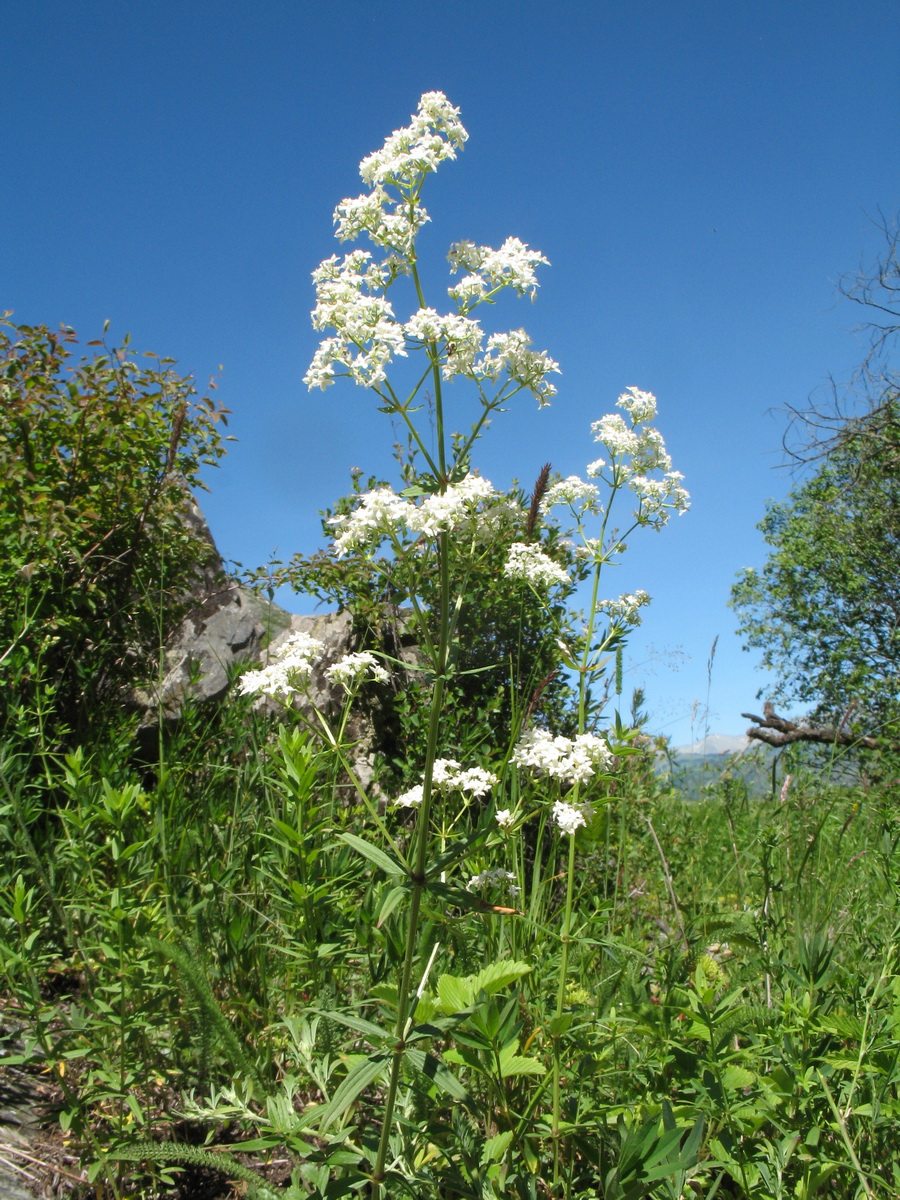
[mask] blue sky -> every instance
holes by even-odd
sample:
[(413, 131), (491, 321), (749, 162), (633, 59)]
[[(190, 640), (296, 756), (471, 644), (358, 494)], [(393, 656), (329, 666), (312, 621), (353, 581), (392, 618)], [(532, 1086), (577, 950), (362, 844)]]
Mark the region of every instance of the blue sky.
[(446, 286), (440, 259), (453, 240), (495, 245), (514, 234), (549, 257), (536, 303), (513, 301), (498, 314), (498, 329), (520, 325), (563, 366), (558, 398), (546, 411), (523, 399), (495, 423), (475, 462), (497, 487), (530, 481), (548, 458), (562, 474), (580, 472), (597, 453), (588, 430), (628, 384), (657, 393), (660, 429), (693, 497), (692, 510), (660, 533), (636, 537), (607, 591), (648, 590), (654, 603), (632, 641), (627, 686), (645, 684), (654, 725), (680, 744), (703, 732), (709, 648), (720, 637), (708, 696), (711, 732), (740, 733), (766, 677), (740, 648), (727, 600), (737, 570), (762, 563), (765, 549), (755, 527), (767, 498), (783, 496), (792, 480), (779, 466), (786, 408), (848, 376), (865, 351), (853, 328), (861, 313), (836, 295), (839, 277), (874, 262), (882, 244), (872, 218), (900, 208), (900, 12), (894, 0), (734, 2), (429, 3), (184, 2), (1, 2), (5, 145), (0, 172), (0, 304), (23, 323), (71, 324), (88, 341), (109, 318), (112, 336), (174, 358), (201, 382), (215, 374), (237, 440), (201, 500), (224, 557), (251, 565), (321, 544), (317, 511), (347, 490), (348, 469), (388, 473), (392, 432), (369, 395), (348, 385), (310, 394), (301, 381), (318, 340), (309, 323), (312, 268), (336, 250), (330, 215), (339, 199), (362, 192), (357, 163), (412, 113), (423, 90), (441, 90), (460, 108), (470, 139), (463, 154), (431, 180), (424, 200), (433, 219), (424, 236), (436, 302)]

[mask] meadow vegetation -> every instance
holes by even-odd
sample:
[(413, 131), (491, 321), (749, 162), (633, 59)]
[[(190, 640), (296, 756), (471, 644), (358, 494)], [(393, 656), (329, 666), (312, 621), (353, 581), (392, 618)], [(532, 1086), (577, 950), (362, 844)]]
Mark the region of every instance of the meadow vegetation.
[[(352, 613), (357, 648), (323, 667), (315, 639), (298, 635), (238, 679), (221, 706), (185, 705), (177, 725), (160, 720), (154, 755), (138, 755), (125, 691), (146, 678), (180, 612), (199, 550), (179, 519), (184, 484), (220, 455), (223, 411), (162, 363), (145, 370), (123, 346), (68, 368), (65, 335), (7, 325), (2, 367), (3, 591), (0, 916), (1, 1020), (10, 1037), (4, 1062), (52, 1082), (61, 1161), (78, 1162), (70, 1192), (81, 1197), (492, 1198), (588, 1200), (893, 1197), (900, 1189), (899, 821), (891, 753), (810, 760), (794, 749), (775, 757), (769, 788), (752, 795), (740, 773), (725, 771), (689, 795), (660, 770), (639, 696), (623, 696), (622, 650), (648, 596), (604, 597), (605, 572), (633, 537), (654, 535), (688, 503), (655, 424), (656, 398), (632, 386), (593, 424), (585, 479), (539, 471), (533, 490), (498, 491), (472, 467), (479, 437), (515, 401), (550, 402), (556, 364), (519, 330), (485, 335), (478, 320), (502, 289), (533, 296), (543, 257), (511, 237), (500, 250), (456, 242), (450, 316), (427, 307), (416, 251), (423, 184), (467, 139), (455, 108), (431, 92), (407, 126), (360, 166), (369, 193), (337, 207), (337, 236), (374, 243), (318, 267), (315, 327), (328, 332), (306, 377), (311, 388), (349, 376), (407, 431), (398, 466), (401, 487), (355, 475), (353, 491), (324, 515), (329, 547), (269, 572)], [(350, 716), (361, 707), (386, 713), (390, 737), (371, 784), (358, 777)], [(321, 669), (344, 689), (343, 708), (322, 713), (295, 703)], [(414, 313), (398, 321), (393, 297)]]

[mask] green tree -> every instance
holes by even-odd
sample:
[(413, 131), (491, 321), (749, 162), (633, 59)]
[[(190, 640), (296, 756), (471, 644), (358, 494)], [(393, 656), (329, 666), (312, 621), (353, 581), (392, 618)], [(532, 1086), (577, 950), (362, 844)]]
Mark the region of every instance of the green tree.
[(762, 650), (763, 664), (777, 674), (771, 698), (803, 704), (815, 719), (845, 720), (881, 733), (900, 717), (900, 387), (891, 369), (890, 354), (900, 326), (900, 270), (897, 229), (885, 227), (889, 248), (874, 270), (844, 286), (844, 293), (876, 313), (868, 325), (872, 346), (854, 383), (862, 386), (866, 401), (848, 415), (845, 402), (855, 391), (836, 393), (830, 411), (799, 414), (806, 439), (791, 451), (812, 473), (793, 488), (785, 502), (771, 502), (759, 527), (771, 552), (762, 570), (744, 569), (732, 590), (732, 604), (738, 614), (746, 649)]
[(227, 411), (208, 397), (199, 397), (192, 379), (175, 374), (171, 359), (134, 355), (127, 345), (109, 348), (96, 341), (92, 355), (74, 358), (75, 332), (12, 324), (8, 312), (0, 323), (0, 671), (3, 710), (8, 727), (51, 736), (56, 743), (81, 739), (98, 730), (104, 713), (114, 711), (124, 689), (146, 679), (161, 641), (178, 621), (192, 578), (210, 549), (184, 521), (187, 488), (201, 486), (200, 469), (216, 463), (225, 450), (220, 429)]

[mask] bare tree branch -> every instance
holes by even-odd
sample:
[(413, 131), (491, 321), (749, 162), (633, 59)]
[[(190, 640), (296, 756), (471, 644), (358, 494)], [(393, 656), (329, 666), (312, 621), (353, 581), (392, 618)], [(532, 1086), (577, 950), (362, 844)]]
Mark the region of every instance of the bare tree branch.
[(808, 742), (836, 746), (851, 746), (855, 748), (876, 749), (884, 745), (877, 737), (855, 735), (838, 726), (821, 725), (815, 726), (800, 724), (777, 716), (771, 703), (766, 702), (763, 717), (747, 712), (740, 714), (755, 724), (747, 732), (748, 737), (774, 747), (781, 747), (798, 742)]

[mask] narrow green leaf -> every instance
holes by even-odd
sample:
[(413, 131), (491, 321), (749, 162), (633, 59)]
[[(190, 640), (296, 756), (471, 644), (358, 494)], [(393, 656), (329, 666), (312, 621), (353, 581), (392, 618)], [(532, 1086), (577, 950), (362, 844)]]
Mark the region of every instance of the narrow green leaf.
[(451, 1071), (433, 1054), (414, 1048), (407, 1048), (405, 1057), (408, 1062), (442, 1090), (456, 1099), (467, 1103), (470, 1098), (467, 1090)]
[(389, 1061), (389, 1056), (385, 1054), (378, 1054), (367, 1058), (357, 1064), (348, 1074), (337, 1089), (329, 1102), (323, 1106), (319, 1118), (320, 1132), (324, 1132), (327, 1128), (385, 1069)]
[(395, 858), (362, 838), (350, 833), (340, 833), (339, 838), (361, 855), (376, 864), (390, 876), (402, 876), (408, 873), (404, 865)]

